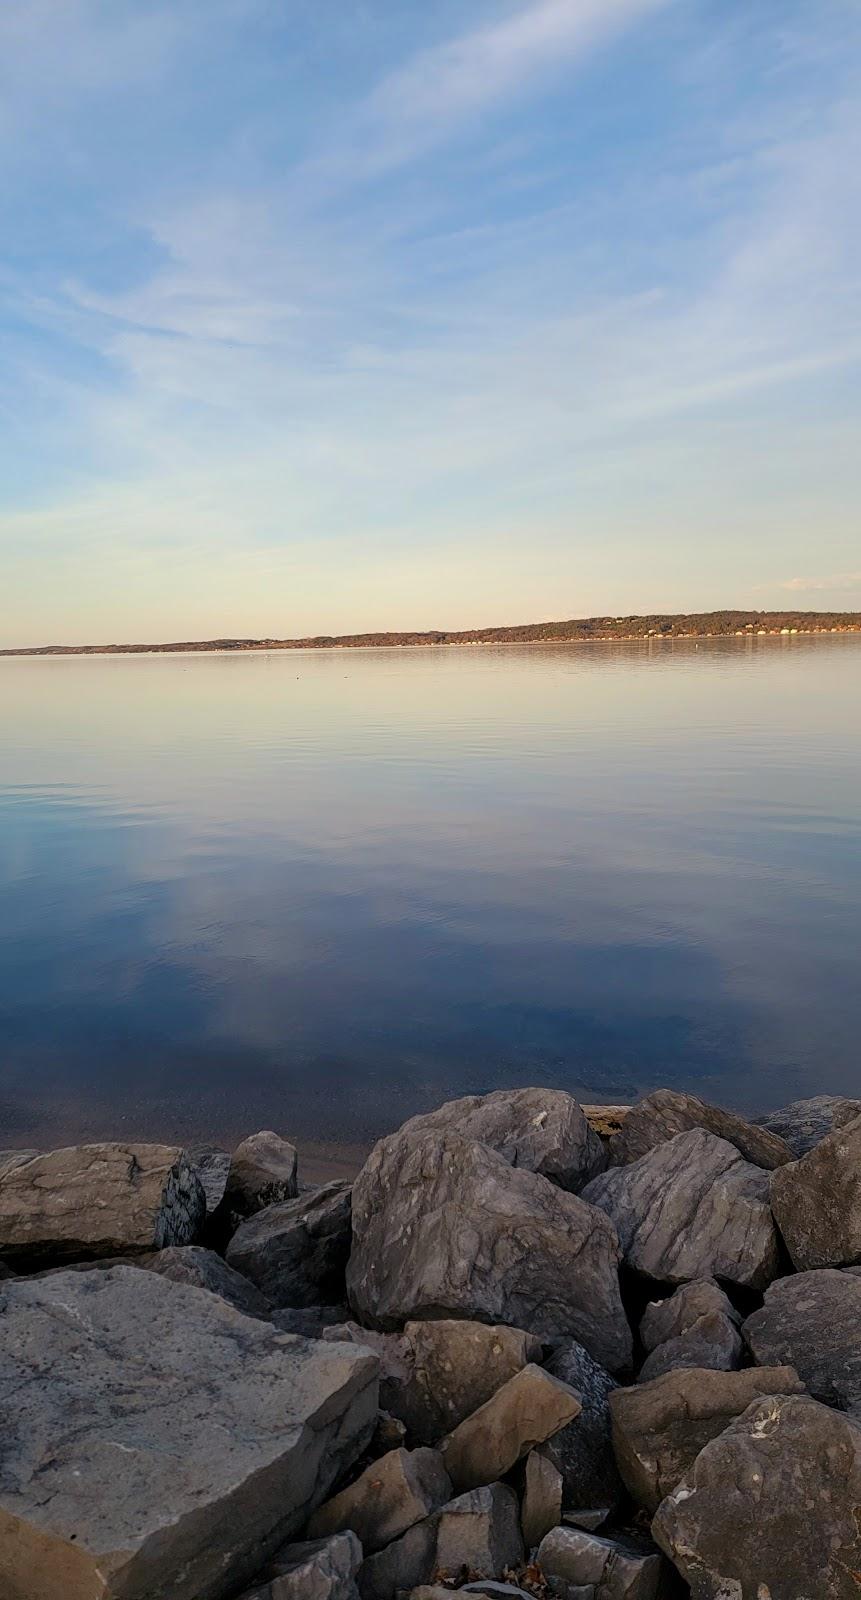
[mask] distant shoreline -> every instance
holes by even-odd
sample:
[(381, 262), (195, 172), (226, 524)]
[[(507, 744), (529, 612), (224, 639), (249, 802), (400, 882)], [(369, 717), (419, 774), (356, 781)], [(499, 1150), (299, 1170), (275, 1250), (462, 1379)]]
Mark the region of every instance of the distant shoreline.
[(639, 615), (614, 618), (596, 617), (554, 622), (454, 631), (367, 633), (335, 636), (323, 635), (289, 639), (226, 638), (153, 644), (50, 645), (0, 648), (0, 658), (25, 658), (186, 654), (227, 654), (314, 650), (338, 650), (527, 644), (618, 643), (745, 637), (810, 636), (861, 633), (861, 612), (756, 612), (724, 611), (712, 613)]

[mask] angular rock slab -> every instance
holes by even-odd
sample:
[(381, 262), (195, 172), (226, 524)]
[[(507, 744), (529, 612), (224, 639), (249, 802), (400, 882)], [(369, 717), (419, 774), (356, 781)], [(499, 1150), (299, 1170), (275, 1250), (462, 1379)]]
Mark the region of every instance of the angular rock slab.
[(793, 1158), (797, 1159), (804, 1155), (824, 1138), (861, 1115), (861, 1101), (833, 1096), (818, 1096), (792, 1103), (778, 1110), (754, 1119), (755, 1125), (764, 1127), (782, 1138), (790, 1150)]
[(189, 1162), (196, 1172), (205, 1194), (207, 1218), (211, 1217), (217, 1210), (224, 1196), (231, 1164), (231, 1154), (220, 1146), (206, 1144), (187, 1147), (186, 1154)]
[(581, 1198), (604, 1209), (616, 1228), (627, 1263), (644, 1276), (671, 1284), (705, 1277), (715, 1277), (761, 1290), (778, 1274), (779, 1243), (769, 1202), (769, 1175), (742, 1158), (735, 1146), (699, 1128), (674, 1136), (626, 1166), (609, 1169), (588, 1185)]
[(742, 1339), (735, 1322), (722, 1312), (715, 1311), (702, 1316), (682, 1334), (659, 1345), (647, 1356), (638, 1376), (638, 1382), (646, 1382), (664, 1373), (683, 1368), (693, 1368), (731, 1371), (740, 1367), (744, 1347)]
[(575, 1340), (559, 1341), (546, 1365), (549, 1372), (569, 1385), (579, 1396), (582, 1407), (580, 1417), (551, 1438), (542, 1450), (563, 1475), (563, 1513), (580, 1512), (587, 1508), (614, 1508), (622, 1499), (624, 1492), (613, 1454), (609, 1395), (617, 1386), (610, 1374)]
[(564, 1091), (539, 1088), (524, 1088), (463, 1097), (447, 1103), (435, 1111), (409, 1119), (400, 1132), (452, 1131), (491, 1147), (512, 1166), (539, 1173), (563, 1188), (576, 1193), (607, 1164), (605, 1147), (577, 1101)]
[(253, 1281), (275, 1306), (297, 1308), (345, 1300), (344, 1276), (351, 1243), (351, 1185), (336, 1180), (315, 1191), (259, 1210), (239, 1226), (226, 1248), (227, 1264)]
[(353, 1247), (347, 1273), (348, 1297), (360, 1321), (375, 1327), (394, 1329), (410, 1319), (458, 1316), (511, 1325), (531, 1332), (574, 1336), (611, 1371), (630, 1364), (632, 1342), (619, 1291), (618, 1268), (620, 1253), (616, 1232), (601, 1212), (534, 1173), (512, 1168), (490, 1148), (452, 1133), (400, 1133), (378, 1143), (356, 1181), (353, 1193)]
[(271, 1309), (269, 1301), (255, 1286), (240, 1274), (232, 1270), (214, 1251), (198, 1246), (173, 1246), (157, 1252), (145, 1262), (148, 1269), (172, 1281), (203, 1289), (220, 1296), (229, 1304), (246, 1315), (267, 1318)]
[(315, 1539), (350, 1528), (358, 1536), (366, 1555), (389, 1544), (452, 1498), (452, 1485), (439, 1451), (422, 1447), (412, 1452), (398, 1447), (374, 1462), (356, 1479), (316, 1511), (308, 1523), (309, 1538)]
[(327, 1538), (284, 1546), (267, 1566), (263, 1575), (268, 1580), (243, 1596), (241, 1600), (358, 1600), (357, 1574), (362, 1562), (362, 1546), (354, 1533), (345, 1531)]
[(445, 1577), (454, 1578), (464, 1570), (480, 1577), (501, 1578), (508, 1568), (520, 1564), (524, 1556), (516, 1494), (505, 1484), (496, 1484), (462, 1494), (429, 1518), (413, 1527), (398, 1540), (364, 1562), (359, 1575), (359, 1587), (363, 1600), (391, 1600), (401, 1590), (411, 1590)]
[(539, 1546), (536, 1561), (551, 1591), (566, 1600), (581, 1593), (596, 1600), (658, 1600), (662, 1593), (665, 1565), (660, 1552), (648, 1540), (636, 1538), (608, 1537), (567, 1526), (560, 1526), (547, 1534)]
[(544, 1447), (531, 1450), (525, 1461), (521, 1505), (521, 1522), (524, 1541), (527, 1551), (534, 1549), (551, 1529), (559, 1525), (562, 1519), (563, 1477)]
[(861, 1400), (861, 1279), (849, 1270), (821, 1269), (780, 1279), (767, 1291), (762, 1308), (750, 1316), (743, 1325), (743, 1336), (759, 1366), (785, 1363), (793, 1366), (812, 1395), (825, 1403), (845, 1409)]
[(691, 1369), (674, 1371), (633, 1388), (617, 1388), (610, 1397), (614, 1447), (620, 1473), (634, 1500), (651, 1514), (688, 1471), (702, 1448), (721, 1432), (754, 1401), (766, 1395), (804, 1393), (804, 1386), (792, 1366), (750, 1369), (729, 1373)]
[(460, 1492), (494, 1482), (501, 1478), (532, 1448), (545, 1442), (581, 1413), (580, 1397), (566, 1384), (537, 1365), (532, 1364), (525, 1367), (505, 1384), (471, 1416), (465, 1419), (441, 1444), (442, 1457), (455, 1489)]
[(468, 1320), (443, 1319), (425, 1322), (408, 1322), (403, 1333), (411, 1355), (415, 1386), (426, 1414), (425, 1426), (428, 1431), (428, 1442), (433, 1442), (452, 1430), (480, 1407), (530, 1362), (540, 1362), (543, 1351), (542, 1340), (522, 1330), (501, 1325), (492, 1326)]
[(773, 1175), (771, 1186), (772, 1210), (797, 1271), (852, 1264), (861, 1261), (861, 1120), (861, 1116), (822, 1139), (808, 1154)]
[(4, 1416), (0, 1472), (0, 1595), (11, 1600), (220, 1600), (240, 1587), (304, 1520), (371, 1436), (377, 1412), (377, 1362), (370, 1353), (344, 1346), (314, 1344), (276, 1332), (267, 1323), (243, 1316), (217, 1297), (136, 1268), (119, 1267), (97, 1272), (59, 1274), (0, 1285), (0, 1412)]
[(712, 1278), (691, 1281), (682, 1285), (666, 1299), (650, 1302), (643, 1315), (639, 1329), (640, 1342), (649, 1354), (661, 1344), (684, 1335), (701, 1317), (715, 1312), (722, 1313), (735, 1323), (740, 1323), (741, 1319), (727, 1296)]
[(857, 1600), (861, 1567), (861, 1531), (858, 1510), (861, 1500), (861, 1429), (856, 1422), (806, 1397), (777, 1395), (756, 1402), (700, 1452), (687, 1474), (660, 1506), (653, 1522), (653, 1535), (689, 1584), (696, 1600)]
[(609, 1158), (611, 1165), (624, 1165), (638, 1159), (652, 1149), (681, 1133), (700, 1128), (731, 1143), (747, 1161), (764, 1169), (774, 1169), (792, 1159), (792, 1152), (780, 1137), (766, 1128), (749, 1123), (734, 1113), (711, 1105), (690, 1094), (661, 1089), (656, 1091), (631, 1107), (619, 1131), (609, 1141)]
[(213, 1220), (226, 1240), (241, 1221), (268, 1206), (295, 1197), (298, 1192), (298, 1158), (295, 1146), (272, 1130), (263, 1130), (248, 1137), (238, 1145), (232, 1155), (223, 1196)]
[(149, 1144), (104, 1143), (64, 1148), (7, 1166), (0, 1174), (0, 1253), (13, 1263), (17, 1259), (57, 1261), (131, 1254), (193, 1243), (205, 1221), (205, 1192), (183, 1151), (177, 1147)]

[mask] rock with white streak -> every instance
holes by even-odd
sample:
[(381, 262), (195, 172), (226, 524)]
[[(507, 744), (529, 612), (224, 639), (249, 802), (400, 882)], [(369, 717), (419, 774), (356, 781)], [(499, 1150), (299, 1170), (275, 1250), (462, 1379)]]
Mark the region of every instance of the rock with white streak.
[(630, 1108), (620, 1129), (609, 1141), (609, 1158), (611, 1165), (623, 1165), (638, 1159), (652, 1149), (683, 1132), (699, 1128), (732, 1144), (746, 1160), (764, 1169), (773, 1170), (792, 1159), (792, 1152), (780, 1137), (766, 1128), (749, 1123), (735, 1113), (713, 1106), (693, 1095), (660, 1088)]
[(0, 1473), (0, 1595), (22, 1600), (221, 1600), (239, 1589), (306, 1519), (371, 1437), (377, 1414), (377, 1360), (367, 1351), (304, 1341), (278, 1332), (265, 1322), (242, 1315), (218, 1297), (134, 1267), (94, 1271), (0, 1284), (0, 1411), (4, 1417)]
[(364, 1562), (358, 1577), (362, 1600), (392, 1600), (401, 1591), (408, 1591), (444, 1578), (455, 1578), (465, 1570), (476, 1577), (501, 1578), (509, 1568), (518, 1566), (524, 1558), (517, 1497), (509, 1486), (499, 1483), (464, 1493)]
[(395, 1449), (374, 1462), (352, 1482), (318, 1509), (309, 1521), (307, 1534), (313, 1539), (350, 1529), (358, 1536), (366, 1555), (380, 1549), (402, 1535), (406, 1530), (432, 1513), (452, 1498), (452, 1485), (439, 1452), (428, 1448), (413, 1450)]
[(483, 1143), (519, 1169), (540, 1173), (566, 1190), (576, 1192), (607, 1165), (605, 1147), (577, 1101), (564, 1091), (544, 1088), (524, 1088), (463, 1097), (447, 1103), (434, 1111), (411, 1118), (400, 1131), (405, 1133), (454, 1131), (463, 1137)]
[(8, 1165), (0, 1174), (0, 1254), (13, 1264), (20, 1259), (32, 1264), (136, 1254), (194, 1242), (205, 1219), (205, 1199), (199, 1180), (180, 1147), (149, 1144), (102, 1143), (61, 1149)]
[(539, 1366), (531, 1364), (511, 1378), (487, 1401), (441, 1442), (442, 1457), (455, 1490), (459, 1492), (492, 1483), (503, 1477), (531, 1449), (549, 1439), (581, 1413), (580, 1398), (569, 1386)]
[(769, 1201), (769, 1174), (743, 1159), (733, 1144), (697, 1128), (673, 1137), (624, 1167), (611, 1168), (588, 1185), (582, 1198), (606, 1211), (617, 1231), (628, 1265), (653, 1280), (677, 1284), (706, 1276), (762, 1290), (776, 1277), (779, 1267), (779, 1244)]

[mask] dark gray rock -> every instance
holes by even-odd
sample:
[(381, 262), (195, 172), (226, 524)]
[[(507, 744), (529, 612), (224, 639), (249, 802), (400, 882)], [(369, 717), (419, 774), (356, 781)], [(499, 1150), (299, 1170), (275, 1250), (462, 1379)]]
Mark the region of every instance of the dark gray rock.
[(372, 1463), (354, 1480), (315, 1512), (307, 1526), (312, 1540), (350, 1528), (357, 1535), (367, 1556), (389, 1544), (452, 1498), (452, 1485), (439, 1451), (420, 1447), (414, 1451), (395, 1449)]
[(773, 1175), (771, 1186), (772, 1209), (794, 1265), (799, 1271), (832, 1266), (847, 1265), (861, 1261), (861, 1120), (861, 1116), (824, 1138), (806, 1155)]
[(140, 1600), (218, 1600), (234, 1593), (307, 1517), (371, 1437), (377, 1410), (377, 1363), (368, 1352), (289, 1338), (262, 1321), (242, 1315), (218, 1297), (135, 1268), (119, 1267), (100, 1272), (68, 1273), (0, 1285), (0, 1412), (4, 1416), (0, 1476), (0, 1594), (21, 1600)]
[(290, 1142), (271, 1130), (264, 1130), (248, 1137), (233, 1151), (223, 1197), (214, 1214), (214, 1225), (226, 1241), (242, 1221), (266, 1207), (295, 1197), (298, 1192), (298, 1161), (296, 1149)]
[(764, 1127), (783, 1139), (795, 1159), (804, 1155), (824, 1138), (861, 1115), (861, 1101), (842, 1097), (823, 1095), (795, 1102), (753, 1120), (756, 1125)]
[(252, 1283), (229, 1267), (215, 1252), (198, 1246), (173, 1246), (160, 1251), (147, 1259), (147, 1268), (172, 1281), (203, 1289), (218, 1295), (238, 1310), (250, 1316), (267, 1318), (271, 1308), (268, 1300)]
[(858, 1509), (861, 1504), (861, 1429), (856, 1422), (806, 1397), (777, 1395), (755, 1402), (701, 1451), (687, 1473), (658, 1509), (653, 1524), (653, 1534), (689, 1584), (695, 1600), (856, 1600), (861, 1568), (861, 1533)]
[(455, 1131), (462, 1137), (484, 1143), (504, 1158), (511, 1166), (539, 1173), (568, 1191), (577, 1193), (589, 1179), (605, 1168), (607, 1160), (603, 1142), (588, 1121), (579, 1103), (564, 1091), (541, 1088), (524, 1088), (463, 1097), (447, 1103), (433, 1112), (411, 1118), (400, 1131), (406, 1133)]
[(635, 1388), (617, 1388), (610, 1397), (614, 1446), (619, 1470), (633, 1498), (649, 1513), (674, 1489), (705, 1445), (720, 1433), (755, 1400), (769, 1394), (802, 1392), (804, 1387), (793, 1367), (774, 1367), (728, 1373), (690, 1369), (676, 1370)]
[(8, 1165), (0, 1174), (0, 1253), (12, 1264), (22, 1259), (31, 1263), (134, 1254), (194, 1242), (204, 1221), (205, 1201), (199, 1180), (179, 1147), (147, 1144), (104, 1143), (65, 1148)]
[(353, 1193), (353, 1248), (347, 1272), (348, 1297), (360, 1321), (384, 1329), (396, 1328), (408, 1320), (454, 1316), (510, 1325), (535, 1333), (575, 1336), (612, 1371), (626, 1366), (631, 1360), (631, 1337), (621, 1301), (618, 1278), (619, 1246), (614, 1228), (601, 1213), (536, 1173), (512, 1168), (490, 1148), (451, 1133), (400, 1133), (378, 1143), (358, 1178)]
[(769, 1175), (742, 1158), (735, 1146), (699, 1128), (675, 1136), (624, 1167), (612, 1168), (588, 1184), (582, 1198), (606, 1211), (616, 1229), (628, 1264), (647, 1277), (672, 1284), (711, 1276), (762, 1290), (778, 1273), (779, 1245), (769, 1202)]
[(244, 1596), (241, 1600), (358, 1600), (357, 1575), (362, 1559), (362, 1546), (353, 1532), (345, 1531), (324, 1539), (293, 1544), (284, 1546), (266, 1567), (262, 1575), (267, 1580)]
[(232, 1237), (225, 1253), (228, 1264), (254, 1282), (276, 1307), (306, 1307), (328, 1302), (339, 1303), (345, 1299), (345, 1270), (350, 1248), (351, 1185), (334, 1181), (298, 1198), (266, 1207), (242, 1223)]
[(712, 1278), (691, 1281), (679, 1287), (667, 1298), (649, 1303), (643, 1315), (639, 1329), (640, 1342), (648, 1353), (661, 1344), (684, 1335), (701, 1317), (713, 1312), (721, 1312), (735, 1323), (740, 1323), (741, 1319), (727, 1296)]
[(502, 1578), (508, 1568), (519, 1566), (524, 1556), (516, 1495), (507, 1485), (496, 1484), (464, 1493), (430, 1517), (412, 1527), (401, 1538), (365, 1561), (359, 1573), (359, 1587), (363, 1600), (392, 1600), (399, 1593), (466, 1572), (475, 1577)]
[(664, 1373), (681, 1368), (701, 1368), (730, 1371), (740, 1367), (743, 1351), (743, 1342), (735, 1323), (721, 1311), (713, 1311), (702, 1316), (683, 1333), (657, 1346), (647, 1357), (641, 1369), (638, 1381), (645, 1382)]
[(612, 1165), (624, 1165), (638, 1159), (654, 1148), (681, 1133), (700, 1128), (732, 1144), (748, 1162), (765, 1169), (774, 1169), (791, 1159), (791, 1150), (778, 1136), (766, 1128), (753, 1125), (734, 1113), (711, 1105), (690, 1094), (660, 1089), (635, 1104), (627, 1114), (621, 1127), (609, 1142), (609, 1160)]
[(660, 1552), (649, 1540), (632, 1536), (610, 1538), (568, 1526), (560, 1526), (548, 1533), (539, 1545), (536, 1561), (551, 1591), (565, 1600), (579, 1600), (580, 1595), (592, 1593), (594, 1600), (659, 1600), (663, 1584), (665, 1564)]
[(504, 1477), (519, 1460), (535, 1446), (551, 1438), (581, 1413), (581, 1401), (570, 1386), (537, 1365), (529, 1364), (507, 1381), (496, 1393), (443, 1440), (440, 1448), (445, 1465), (455, 1490), (459, 1492), (492, 1483)]
[(327, 1330), (343, 1323), (349, 1318), (349, 1308), (344, 1304), (280, 1308), (272, 1313), (270, 1321), (284, 1332), (292, 1333), (308, 1338), (323, 1338)]
[(623, 1499), (623, 1488), (613, 1453), (609, 1395), (617, 1385), (610, 1374), (575, 1340), (566, 1340), (558, 1343), (546, 1364), (549, 1372), (569, 1385), (579, 1395), (582, 1407), (580, 1416), (554, 1436), (542, 1449), (563, 1475), (563, 1513), (598, 1507), (615, 1508)]
[(195, 1171), (204, 1191), (207, 1217), (211, 1217), (217, 1210), (224, 1196), (231, 1164), (231, 1154), (219, 1146), (202, 1144), (188, 1147), (186, 1151), (187, 1159)]
[(813, 1397), (844, 1409), (861, 1399), (861, 1279), (853, 1273), (830, 1269), (820, 1269), (780, 1279), (768, 1289), (762, 1308), (750, 1316), (743, 1325), (743, 1334), (754, 1358), (760, 1366), (785, 1363), (794, 1366)]

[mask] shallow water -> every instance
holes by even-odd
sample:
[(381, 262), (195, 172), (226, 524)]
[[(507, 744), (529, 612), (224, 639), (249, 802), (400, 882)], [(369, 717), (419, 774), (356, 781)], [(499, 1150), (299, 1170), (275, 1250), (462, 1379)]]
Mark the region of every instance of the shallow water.
[(306, 1139), (361, 1142), (453, 1094), (530, 1081), (566, 1087), (587, 1100), (623, 1101), (658, 1083), (688, 1088), (749, 1110), (820, 1091), (861, 1093), (861, 637), (680, 641), (672, 643), (0, 661), (0, 1146), (114, 1136), (232, 1138), (263, 1125)]

